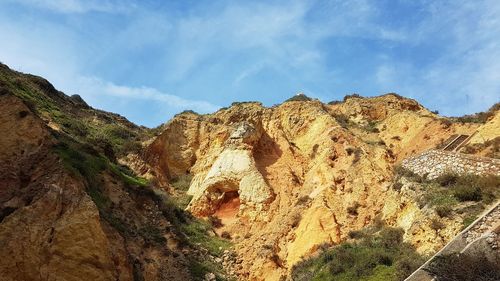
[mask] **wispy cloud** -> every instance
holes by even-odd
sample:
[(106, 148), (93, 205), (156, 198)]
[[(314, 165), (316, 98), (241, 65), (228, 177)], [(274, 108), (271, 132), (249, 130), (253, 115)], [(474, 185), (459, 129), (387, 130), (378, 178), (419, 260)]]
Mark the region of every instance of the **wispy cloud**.
[[(500, 2), (494, 0), (458, 1), (435, 0), (397, 1), (342, 0), (242, 1), (213, 0), (209, 2), (113, 0), (6, 0), (0, 4), (0, 33), (4, 39), (0, 45), (1, 60), (20, 70), (45, 76), (61, 89), (69, 93), (80, 93), (98, 107), (108, 110), (124, 110), (125, 116), (136, 103), (160, 104), (165, 108), (170, 108), (169, 115), (188, 107), (203, 112), (213, 111), (217, 104), (225, 105), (235, 100), (252, 99), (274, 104), (303, 89), (308, 89), (309, 94), (329, 100), (339, 99), (342, 94), (354, 92), (370, 95), (391, 91), (416, 98), (428, 106), (448, 114), (457, 114), (481, 110), (497, 100), (500, 92), (500, 38)], [(103, 104), (101, 97), (114, 97), (124, 106), (117, 108), (110, 102)], [(153, 122), (163, 121), (170, 116), (163, 115)], [(19, 13), (10, 13), (9, 8)]]
[(72, 82), (76, 84), (75, 91), (89, 98), (95, 98), (96, 96), (105, 95), (127, 100), (133, 102), (133, 100), (142, 100), (160, 103), (168, 108), (172, 108), (178, 111), (190, 109), (198, 112), (199, 113), (210, 113), (215, 111), (221, 107), (205, 101), (186, 99), (178, 96), (162, 92), (156, 89), (148, 87), (133, 87), (118, 85), (108, 81), (104, 81), (95, 77), (80, 77), (75, 81)]
[(49, 10), (55, 12), (68, 14), (77, 13), (98, 12), (117, 13), (126, 11), (133, 7), (131, 5), (129, 1), (112, 0), (6, 0), (9, 2), (21, 4), (30, 7)]
[(409, 67), (403, 62), (395, 60), (383, 62), (379, 67), (376, 74), (377, 80), (384, 88), (397, 88), (404, 94), (409, 94), (440, 110), (443, 114), (452, 115), (457, 115), (485, 110), (494, 103), (500, 101), (500, 40), (498, 36), (500, 32), (500, 2), (485, 0), (472, 3), (468, 1), (437, 1), (427, 6), (427, 17), (413, 30), (414, 38), (408, 38), (408, 45), (422, 44), (433, 45), (443, 53), (429, 64), (422, 67), (414, 65)]

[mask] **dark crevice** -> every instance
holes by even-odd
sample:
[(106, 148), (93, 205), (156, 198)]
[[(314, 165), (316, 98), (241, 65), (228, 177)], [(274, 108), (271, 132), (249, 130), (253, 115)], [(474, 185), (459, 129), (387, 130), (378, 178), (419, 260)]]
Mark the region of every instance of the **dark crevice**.
[(0, 210), (0, 223), (2, 223), (5, 217), (9, 216), (11, 214), (16, 210), (17, 210), (17, 208), (7, 207)]

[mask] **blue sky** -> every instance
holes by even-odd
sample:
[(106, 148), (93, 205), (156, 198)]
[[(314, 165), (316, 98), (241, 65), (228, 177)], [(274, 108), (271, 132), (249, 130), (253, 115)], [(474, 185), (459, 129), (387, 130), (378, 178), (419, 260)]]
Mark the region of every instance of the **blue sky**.
[(202, 113), (212, 112), (235, 101), (258, 100), (269, 106), (280, 102), (300, 91), (326, 102), (341, 99), (345, 94), (355, 93), (370, 96), (393, 92), (416, 99), (427, 107), (446, 115), (459, 115), (485, 110), (500, 99), (500, 0), (444, 0), (258, 1), (69, 0), (2, 0), (0, 4), (0, 60), (15, 69), (43, 76), (67, 94), (79, 94), (92, 106), (121, 114), (140, 125), (157, 126), (185, 108)]

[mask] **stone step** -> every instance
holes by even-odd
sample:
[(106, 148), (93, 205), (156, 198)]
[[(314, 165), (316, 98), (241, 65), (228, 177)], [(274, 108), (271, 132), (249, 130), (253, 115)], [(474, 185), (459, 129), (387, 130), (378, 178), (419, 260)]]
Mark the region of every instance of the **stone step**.
[(459, 135), (453, 139), (450, 143), (443, 148), (443, 150), (448, 151), (453, 151), (459, 148), (469, 137), (469, 135)]

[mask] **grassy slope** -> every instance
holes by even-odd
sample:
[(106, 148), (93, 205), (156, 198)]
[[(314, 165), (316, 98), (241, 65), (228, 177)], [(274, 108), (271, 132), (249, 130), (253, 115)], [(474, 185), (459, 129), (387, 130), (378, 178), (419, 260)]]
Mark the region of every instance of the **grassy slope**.
[[(165, 231), (173, 231), (184, 246), (193, 249), (205, 248), (210, 255), (219, 256), (231, 246), (229, 241), (216, 237), (212, 237), (207, 234), (212, 228), (209, 224), (193, 217), (180, 208), (186, 202), (178, 202), (177, 197), (171, 197), (163, 191), (157, 189), (146, 180), (136, 176), (129, 168), (117, 164), (115, 156), (140, 149), (140, 141), (149, 138), (154, 134), (154, 130), (137, 126), (118, 115), (94, 109), (58, 91), (45, 79), (35, 76), (12, 71), (7, 66), (0, 64), (0, 94), (12, 94), (22, 99), (34, 112), (48, 123), (52, 123), (60, 129), (52, 132), (59, 142), (53, 149), (58, 154), (67, 170), (85, 183), (87, 192), (98, 208), (102, 218), (127, 239), (134, 239), (139, 236), (148, 244), (162, 248), (166, 248)], [(156, 205), (166, 219), (173, 225), (173, 230), (162, 229), (151, 223), (140, 225), (126, 221), (123, 216), (106, 195), (103, 178), (104, 174), (110, 176), (121, 183), (131, 197), (141, 196), (150, 198)], [(202, 280), (207, 272), (217, 273), (217, 279), (222, 281), (223, 269), (209, 260), (192, 257), (188, 266), (194, 280)], [(176, 187), (184, 190), (190, 181), (176, 182)]]
[(421, 189), (421, 196), (418, 201), (421, 207), (427, 206), (433, 209), (441, 217), (453, 217), (459, 215), (464, 217), (464, 228), (474, 221), (480, 213), (486, 209), (486, 207), (500, 198), (500, 191), (498, 187), (500, 183), (500, 176), (489, 175), (485, 176), (446, 174), (432, 180), (428, 180), (398, 166), (396, 170), (395, 188), (402, 185), (400, 182), (403, 177), (407, 180), (418, 184)]
[(337, 280), (354, 280), (379, 281), (402, 280), (425, 261), (409, 244), (403, 242), (402, 238), (403, 232), (401, 229), (386, 227), (382, 225), (376, 225), (359, 231), (350, 233), (352, 241), (346, 242), (334, 247), (325, 249), (320, 253), (318, 257), (311, 258), (300, 263), (295, 266), (292, 271), (293, 280), (297, 281), (314, 280), (318, 281)]

